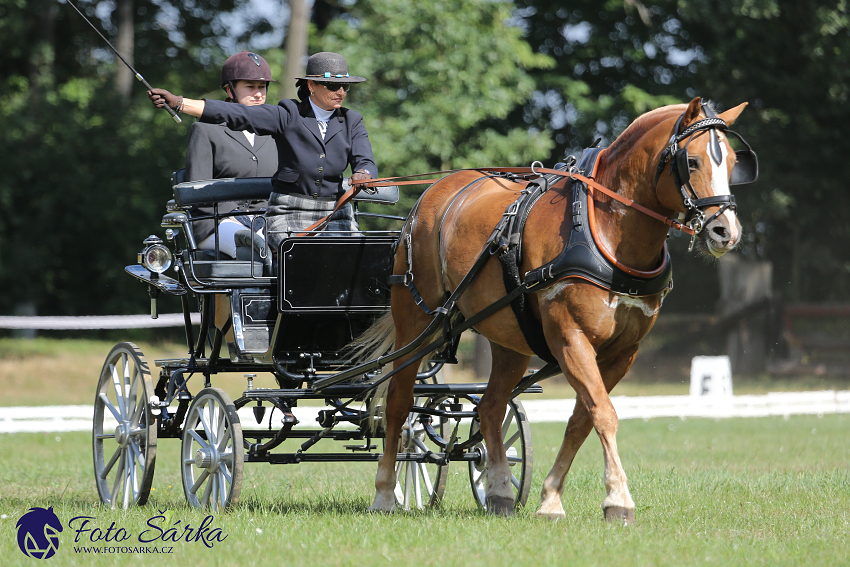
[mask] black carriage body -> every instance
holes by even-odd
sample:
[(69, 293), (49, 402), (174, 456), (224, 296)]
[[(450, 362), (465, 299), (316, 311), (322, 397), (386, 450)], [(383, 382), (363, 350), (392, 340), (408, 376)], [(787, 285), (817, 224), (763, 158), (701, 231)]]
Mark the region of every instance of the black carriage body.
[[(113, 505), (144, 504), (151, 486), (157, 438), (180, 438), (184, 492), (191, 506), (223, 509), (237, 503), (244, 462), (290, 464), (321, 461), (376, 461), (382, 456), (374, 440), (373, 417), (359, 405), (368, 395), (380, 370), (358, 363), (345, 348), (390, 308), (390, 276), (397, 233), (295, 236), (281, 242), (276, 265), (256, 240), (233, 261), (197, 248), (192, 231), (192, 206), (213, 204), (215, 221), (235, 213), (218, 214), (216, 202), (259, 200), (270, 188), (267, 180), (228, 179), (177, 184), (162, 225), (174, 246), (176, 279), (132, 265), (126, 271), (147, 284), (154, 317), (156, 297), (161, 293), (181, 297), (190, 357), (157, 361), (159, 381), (152, 381), (146, 360), (135, 345), (120, 343), (107, 358), (98, 386), (94, 430), (94, 461), (101, 501)], [(476, 424), (477, 404), (487, 384), (443, 384), (439, 372), (443, 362), (454, 362), (456, 340), (432, 354), (430, 370), (420, 373), (410, 420), (410, 433), (402, 439), (396, 459), (403, 464), (395, 494), (400, 507), (435, 505), (443, 495), (449, 460), (467, 461), (473, 493), (483, 507), (482, 470), (486, 470), (486, 450)], [(516, 468), (517, 502), (525, 503), (531, 476), (531, 447), (526, 417), (519, 401), (511, 401), (507, 410), (512, 429), (504, 433), (506, 445), (511, 443), (522, 467)], [(246, 389), (236, 401), (210, 383), (214, 374), (246, 372)], [(293, 411), (300, 400), (325, 400), (316, 419), (299, 425)], [(115, 382), (119, 374), (143, 411), (124, 416)], [(253, 387), (254, 372), (273, 372), (279, 389)], [(124, 454), (138, 476), (118, 474), (115, 465), (118, 454)], [(320, 450), (322, 441), (352, 442), (344, 452)], [(203, 375), (204, 387), (193, 395), (187, 382), (195, 374)], [(394, 195), (365, 196), (367, 200), (392, 203), (398, 199), (397, 187)], [(114, 436), (105, 418), (120, 415), (119, 426)], [(304, 440), (296, 450), (280, 444), (294, 439)], [(209, 447), (227, 446), (227, 459)], [(120, 441), (131, 429), (134, 433), (125, 448)], [(218, 420), (211, 428), (205, 423), (212, 415)], [(251, 413), (241, 419), (237, 412), (251, 408)], [(190, 317), (199, 309), (200, 326)], [(104, 459), (118, 446), (111, 461)], [(535, 385), (525, 391), (540, 391)]]
[(277, 306), (279, 313), (277, 335), (275, 339), (275, 359), (282, 363), (302, 367), (308, 363), (323, 368), (348, 363), (343, 349), (389, 309), (390, 289), (386, 281), (392, 270), (394, 236), (338, 236), (293, 237), (282, 241), (278, 253), (279, 268), (278, 273)]

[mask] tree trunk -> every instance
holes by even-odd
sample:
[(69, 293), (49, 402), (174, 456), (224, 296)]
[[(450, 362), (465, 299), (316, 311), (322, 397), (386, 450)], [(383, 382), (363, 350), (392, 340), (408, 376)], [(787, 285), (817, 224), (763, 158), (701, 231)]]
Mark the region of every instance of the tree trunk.
[(282, 79), (282, 86), (283, 98), (296, 98), (295, 78), (304, 75), (307, 55), (308, 30), (310, 13), (306, 0), (290, 0), (290, 18), (286, 40), (286, 54), (285, 75)]
[(55, 25), (58, 8), (56, 5), (40, 6), (38, 24), (35, 44), (31, 51), (31, 70), (30, 78), (33, 89), (31, 96), (36, 100), (41, 99), (45, 93), (53, 88), (54, 79), (55, 41)]
[[(115, 48), (132, 66), (134, 58), (134, 0), (116, 0), (116, 23), (117, 35)], [(124, 103), (128, 103), (131, 96), (134, 76), (130, 69), (116, 57), (115, 61), (116, 69), (115, 88), (116, 92)]]

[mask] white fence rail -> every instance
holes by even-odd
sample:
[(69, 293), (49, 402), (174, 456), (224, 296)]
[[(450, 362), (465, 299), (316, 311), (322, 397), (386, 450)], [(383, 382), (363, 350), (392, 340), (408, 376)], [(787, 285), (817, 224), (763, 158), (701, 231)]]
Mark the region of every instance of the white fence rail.
[[(705, 396), (655, 396), (637, 397), (613, 396), (612, 401), (620, 419), (683, 418), (716, 418), (786, 416), (804, 414), (816, 415), (839, 413), (850, 413), (850, 390), (809, 392), (788, 392), (725, 397)], [(70, 405), (62, 406), (0, 407), (0, 433), (87, 431), (92, 429), (93, 405)], [(545, 400), (525, 399), (523, 403), (531, 423), (566, 422), (570, 417), (575, 401), (571, 399), (559, 400)], [(316, 427), (315, 420), (319, 408), (314, 405), (292, 408), (300, 427)], [(255, 423), (250, 407), (240, 410), (240, 419), (247, 424)], [(269, 422), (268, 412), (262, 422)]]
[[(33, 330), (82, 330), (179, 327), (184, 326), (184, 318), (182, 313), (174, 313), (170, 314), (160, 314), (157, 319), (153, 319), (148, 315), (81, 316), (0, 316), (0, 329)], [(200, 314), (192, 313), (191, 317), (192, 323), (196, 325), (200, 324)]]

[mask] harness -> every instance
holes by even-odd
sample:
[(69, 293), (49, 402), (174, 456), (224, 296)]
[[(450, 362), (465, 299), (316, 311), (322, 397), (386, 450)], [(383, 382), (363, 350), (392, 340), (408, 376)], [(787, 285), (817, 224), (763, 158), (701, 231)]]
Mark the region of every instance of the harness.
[[(642, 296), (654, 295), (672, 289), (672, 263), (665, 244), (658, 268), (647, 278), (632, 275), (610, 261), (601, 251), (593, 235), (588, 215), (589, 207), (593, 206), (587, 184), (574, 178), (571, 185), (572, 229), (567, 243), (559, 255), (548, 263), (525, 274), (524, 281), (526, 285), (548, 285), (562, 279), (573, 277), (588, 281), (604, 289), (623, 295)], [(498, 256), (503, 266), (503, 277), (508, 293), (522, 285), (518, 268), (521, 262), (522, 235), (529, 212), (548, 187), (551, 175), (545, 177), (536, 189), (521, 197), (515, 206), (525, 213), (516, 217), (517, 221), (511, 225), (511, 231), (506, 237), (507, 248)], [(534, 319), (523, 294), (511, 302), (512, 309), (527, 342), (537, 356), (549, 363), (555, 360), (547, 346), (541, 325)], [(587, 148), (582, 154), (575, 170), (583, 176), (591, 176), (598, 158), (604, 148)], [(568, 169), (566, 164), (559, 164), (555, 169)]]
[[(703, 198), (698, 198), (690, 182), (690, 174), (688, 146), (695, 136), (707, 131), (710, 137), (709, 144), (709, 156), (719, 166), (723, 160), (717, 130), (722, 130), (737, 137), (748, 149), (736, 151), (736, 162), (731, 174), (729, 185), (742, 185), (754, 182), (758, 176), (758, 161), (755, 153), (743, 137), (735, 131), (729, 130), (726, 122), (717, 116), (706, 103), (700, 103), (706, 118), (695, 122), (679, 134), (679, 129), (684, 118), (684, 113), (679, 117), (657, 167), (654, 185), (657, 187), (660, 177), (668, 162), (670, 163), (670, 172), (679, 191), (686, 209), (684, 223), (694, 231), (689, 248), (691, 252), (697, 234), (706, 226), (728, 209), (737, 210), (734, 195), (720, 195)], [(706, 220), (704, 209), (712, 206), (719, 206), (718, 211)], [(685, 146), (680, 148), (679, 144), (686, 140)]]

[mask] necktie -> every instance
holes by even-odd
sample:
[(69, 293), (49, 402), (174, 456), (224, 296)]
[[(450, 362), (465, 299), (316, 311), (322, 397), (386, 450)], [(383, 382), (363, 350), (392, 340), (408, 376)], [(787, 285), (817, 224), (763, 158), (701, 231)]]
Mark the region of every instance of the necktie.
[(326, 131), (327, 131), (328, 123), (327, 121), (318, 121), (318, 126), (323, 140), (325, 139)]

